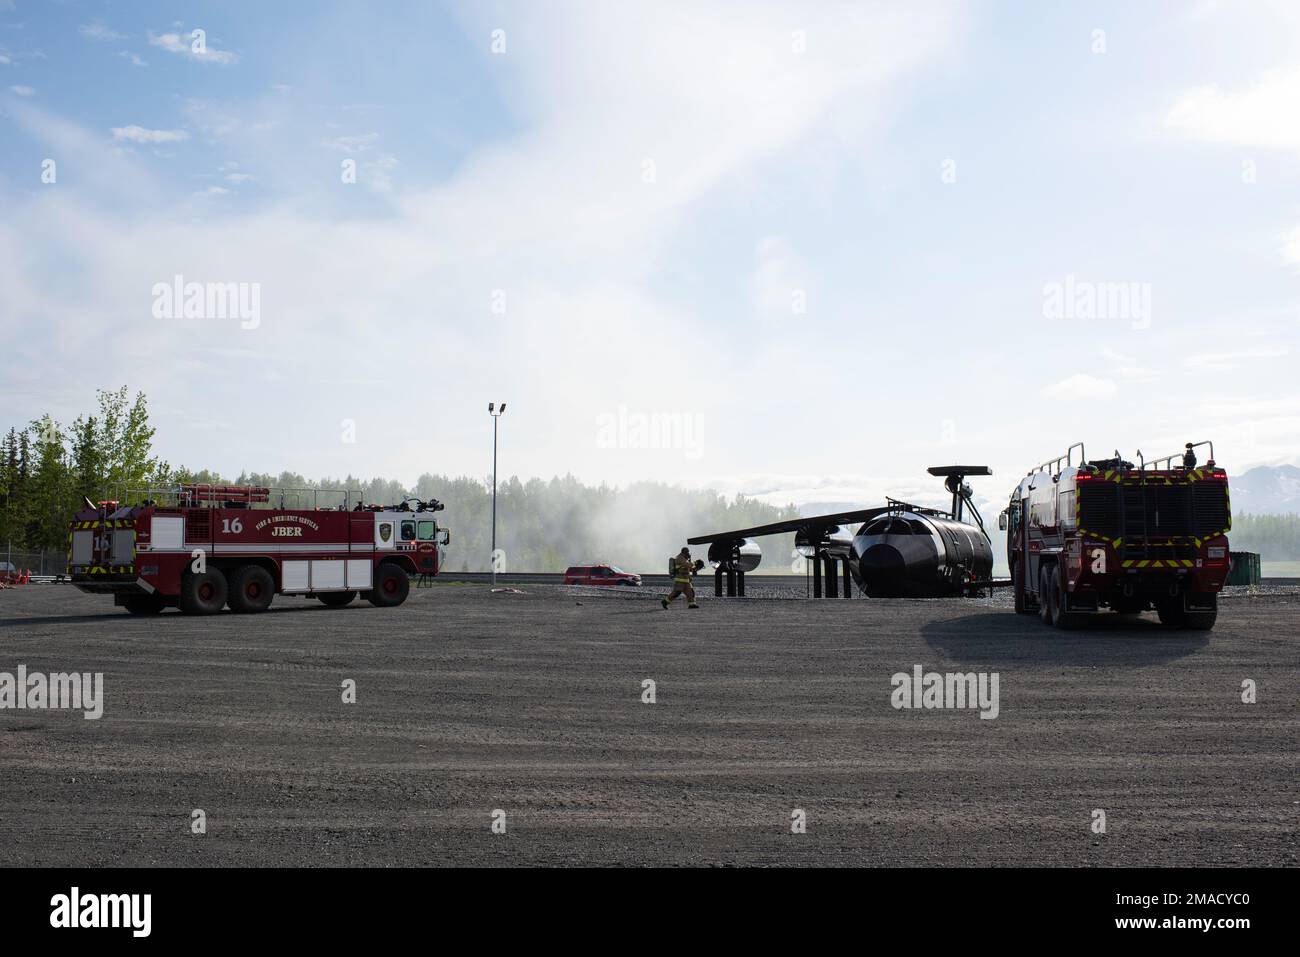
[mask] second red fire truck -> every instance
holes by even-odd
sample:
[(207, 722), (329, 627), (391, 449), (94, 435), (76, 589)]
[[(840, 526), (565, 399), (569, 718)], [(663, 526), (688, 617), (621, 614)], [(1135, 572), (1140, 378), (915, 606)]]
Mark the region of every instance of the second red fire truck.
[[(1203, 631), (1212, 628), (1217, 618), (1217, 599), (1231, 568), (1227, 534), (1231, 524), (1227, 474), (1215, 464), (1212, 443), (1188, 443), (1182, 453), (1147, 462), (1138, 453), (1138, 466), (1121, 458), (1087, 461), (1082, 443), (1071, 446), (1065, 455), (1032, 469), (1015, 490), (998, 524), (1007, 532), (1007, 549), (1017, 613), (1039, 613), (1043, 621), (1061, 628), (1073, 628), (1105, 608), (1127, 615), (1154, 609), (1164, 624)], [(1209, 459), (1197, 468), (1196, 448), (1209, 445)]]
[(272, 507), (272, 489), (246, 486), (185, 485), (165, 493), (145, 492), (141, 504), (90, 503), (74, 517), (69, 533), (69, 573), (74, 584), (85, 592), (112, 594), (116, 604), (135, 614), (155, 614), (170, 606), (190, 614), (213, 614), (227, 607), (241, 613), (265, 612), (277, 593), (315, 597), (329, 607), (342, 607), (360, 596), (376, 606), (398, 606), (408, 597), (411, 575), (436, 576), (449, 535), (434, 518), (442, 503), (410, 499), (393, 508), (352, 503), (353, 493), (341, 493), (344, 504), (317, 508), (317, 498), (331, 493), (314, 490), (277, 490), (277, 507)]

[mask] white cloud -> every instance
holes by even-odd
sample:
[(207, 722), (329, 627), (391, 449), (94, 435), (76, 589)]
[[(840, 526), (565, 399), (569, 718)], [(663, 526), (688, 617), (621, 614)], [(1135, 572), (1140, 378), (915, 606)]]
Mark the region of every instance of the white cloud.
[(0, 52), (0, 65), (7, 65), (12, 63), (12, 60), (6, 55)]
[(393, 189), (392, 173), (400, 164), (396, 158), (388, 154), (383, 154), (374, 159), (362, 163), (358, 180), (369, 189), (382, 193), (391, 193)]
[(196, 61), (226, 65), (238, 62), (238, 55), (229, 51), (218, 50), (209, 43), (205, 43), (202, 50), (195, 50), (193, 39), (183, 38), (178, 34), (172, 33), (157, 35), (149, 33), (149, 43), (166, 51), (180, 55)]
[(374, 148), (379, 139), (379, 134), (373, 132), (365, 134), (337, 137), (323, 141), (323, 145), (327, 148), (351, 154), (364, 152)]
[(1184, 93), (1166, 115), (1166, 121), (1169, 126), (1202, 140), (1241, 147), (1300, 151), (1300, 67), (1267, 72), (1255, 85), (1243, 90), (1228, 92), (1213, 84), (1197, 87)]
[[(729, 5), (524, 6), (513, 13), (513, 36), (535, 38), (491, 62), (519, 132), (475, 149), (436, 185), (417, 191), (393, 181), (385, 216), (337, 213), (359, 200), (356, 188), (339, 182), (336, 152), (331, 176), (301, 174), (322, 159), (319, 135), (302, 135), (301, 104), (277, 94), (270, 118), (263, 102), (220, 104), (204, 111), (214, 127), (282, 117), (284, 129), (256, 140), (259, 176), (274, 179), (273, 204), (255, 210), (135, 188), (152, 199), (130, 209), (106, 208), (129, 183), (98, 198), (50, 190), (23, 202), (0, 222), (0, 289), (17, 307), (0, 310), (0, 330), (42, 328), (42, 343), (9, 388), (34, 394), (55, 367), (59, 381), (122, 379), (148, 392), (165, 430), (167, 409), (221, 409), (212, 429), (159, 432), (172, 461), (230, 469), (291, 467), (304, 472), (418, 473), (421, 469), (474, 470), (482, 460), (481, 399), (486, 391), (511, 402), (503, 467), (523, 474), (584, 473), (601, 477), (687, 477), (679, 456), (659, 467), (634, 451), (624, 456), (597, 448), (595, 429), (570, 428), (575, 412), (629, 407), (696, 413), (725, 424), (737, 398), (716, 384), (786, 376), (792, 359), (787, 349), (760, 370), (734, 348), (738, 333), (649, 279), (707, 199), (768, 164), (807, 154), (810, 138), (836, 112), (858, 116), (909, 95), (905, 79), (920, 62), (945, 50), (955, 23), (942, 6), (787, 6), (755, 2), (741, 19), (727, 16)], [(197, 281), (260, 282), (262, 323), (222, 352), (210, 337), (151, 319), (149, 289), (179, 273)], [(341, 379), (389, 381), (403, 368), (428, 370), (438, 392), (438, 422), (415, 433), (391, 416), (396, 399), (389, 389), (338, 389)], [(314, 388), (327, 397), (304, 412), (293, 432), (248, 436), (235, 426), (241, 409), (282, 407)], [(724, 451), (731, 432), (719, 424), (699, 470), (741, 469)], [(384, 163), (379, 141), (344, 140), (337, 150)], [(495, 15), (472, 6), (466, 33), (488, 37)], [(86, 329), (117, 329), (100, 350), (58, 345), (84, 342)], [(860, 156), (876, 144), (874, 133), (855, 130), (842, 149)], [(337, 421), (356, 418), (362, 439), (354, 446), (337, 442)], [(791, 53), (791, 20), (813, 39), (809, 54)], [(135, 351), (142, 336), (168, 361), (141, 366)], [(69, 261), (81, 264), (78, 283), (50, 282)], [(122, 150), (131, 183), (150, 172)], [(642, 161), (656, 160), (657, 181), (642, 182)], [(200, 139), (205, 123), (189, 114), (184, 125)], [(251, 158), (241, 135), (227, 155)], [(161, 142), (138, 126), (131, 142)], [(758, 261), (779, 261), (783, 250), (775, 244)], [(348, 348), (353, 343), (390, 343), (392, 348)], [(212, 384), (196, 399), (194, 381)]]
[(128, 51), (119, 51), (118, 56), (125, 58), (133, 65), (139, 67), (143, 67), (147, 66), (147, 62), (145, 61), (135, 53)]
[(256, 178), (250, 174), (233, 172), (228, 174), (223, 178), (228, 182), (237, 185), (252, 181)]
[(1274, 358), (1287, 355), (1290, 350), (1283, 348), (1271, 350), (1241, 351), (1200, 354), (1189, 356), (1184, 363), (1188, 369), (1204, 371), (1225, 371), (1239, 368), (1253, 360)]
[(113, 128), (111, 131), (115, 140), (142, 143), (152, 143), (175, 142), (187, 139), (188, 133), (182, 130), (153, 130), (144, 128), (137, 125), (132, 125), (127, 127)]
[(82, 37), (98, 42), (109, 42), (127, 39), (127, 35), (114, 31), (101, 22), (95, 21), (81, 26), (79, 31)]
[[(1189, 90), (1181, 96), (1166, 116), (1167, 125), (1186, 134), (1207, 142), (1247, 149), (1272, 149), (1300, 153), (1300, 65), (1269, 71), (1251, 86), (1242, 90), (1226, 92), (1214, 83)], [(1284, 237), (1281, 252), (1284, 261), (1300, 265), (1300, 227)]]
[(35, 94), (35, 89), (29, 86), (23, 85), (14, 85), (9, 87), (9, 90), (17, 95), (24, 96), (31, 96)]
[(1082, 400), (1111, 397), (1118, 393), (1118, 385), (1112, 380), (1104, 379), (1081, 373), (1077, 373), (1044, 387), (1039, 391), (1046, 397), (1060, 399)]
[(1141, 365), (1135, 358), (1104, 347), (1101, 351), (1101, 356), (1109, 365), (1109, 373), (1129, 383), (1148, 383), (1156, 381), (1159, 377), (1159, 373), (1154, 369)]
[(759, 242), (755, 253), (756, 265), (749, 282), (751, 299), (755, 314), (771, 321), (795, 323), (803, 321), (811, 307), (809, 289), (810, 267), (783, 237), (767, 236)]
[(1285, 234), (1282, 241), (1282, 253), (1284, 260), (1294, 265), (1300, 266), (1300, 227), (1296, 227)]

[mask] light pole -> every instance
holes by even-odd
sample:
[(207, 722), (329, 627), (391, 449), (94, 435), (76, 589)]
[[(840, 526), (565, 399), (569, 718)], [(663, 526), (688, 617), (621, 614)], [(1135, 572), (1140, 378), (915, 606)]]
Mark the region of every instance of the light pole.
[(490, 558), (491, 578), (491, 586), (496, 587), (496, 500), (497, 478), (497, 445), (498, 419), (506, 410), (506, 403), (501, 403), (499, 410), (494, 409), (495, 404), (490, 402), (488, 408), (489, 413), (493, 419), (493, 476), (492, 509), (491, 552)]

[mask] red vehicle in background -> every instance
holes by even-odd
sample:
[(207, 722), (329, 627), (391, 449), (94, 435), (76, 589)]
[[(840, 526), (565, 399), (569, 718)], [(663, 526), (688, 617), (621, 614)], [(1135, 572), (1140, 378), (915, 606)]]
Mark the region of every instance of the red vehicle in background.
[[(439, 572), (441, 548), (448, 543), (449, 533), (439, 527), (433, 513), (442, 509), (441, 502), (410, 499), (393, 508), (352, 502), (354, 493), (277, 489), (278, 507), (273, 507), (271, 489), (246, 486), (187, 485), (165, 491), (146, 490), (137, 505), (120, 505), (115, 501), (90, 503), (74, 517), (69, 532), (69, 574), (74, 585), (89, 593), (113, 594), (115, 604), (134, 614), (155, 614), (170, 606), (189, 614), (214, 614), (227, 605), (233, 612), (265, 612), (277, 593), (315, 597), (330, 607), (343, 607), (359, 595), (379, 607), (400, 605), (408, 597), (411, 575), (432, 576)], [(340, 495), (343, 505), (317, 508), (318, 497)]]
[(605, 564), (573, 565), (566, 570), (564, 581), (565, 585), (628, 586), (639, 586), (643, 583), (640, 575), (626, 572), (616, 566)]

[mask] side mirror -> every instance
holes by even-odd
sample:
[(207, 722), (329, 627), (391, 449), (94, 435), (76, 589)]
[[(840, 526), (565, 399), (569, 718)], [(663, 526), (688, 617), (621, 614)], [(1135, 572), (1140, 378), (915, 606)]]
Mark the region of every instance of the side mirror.
[(998, 527), (1000, 531), (1006, 531), (1008, 527), (1008, 514), (1005, 510), (999, 514)]
[(443, 529), (439, 531), (438, 543), (444, 545), (444, 546), (449, 544), (450, 538), (449, 529)]

